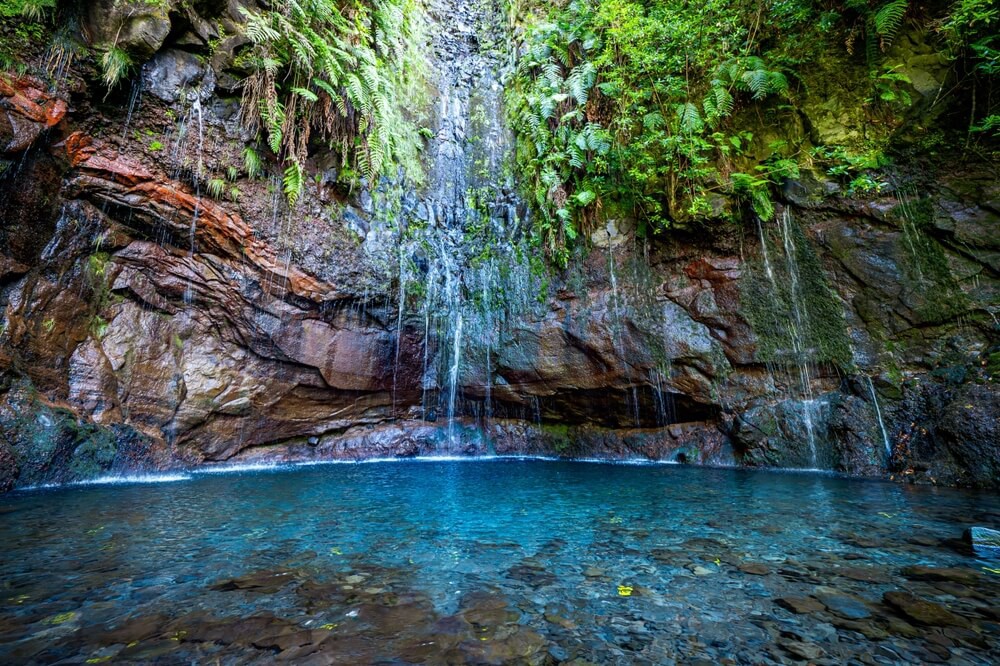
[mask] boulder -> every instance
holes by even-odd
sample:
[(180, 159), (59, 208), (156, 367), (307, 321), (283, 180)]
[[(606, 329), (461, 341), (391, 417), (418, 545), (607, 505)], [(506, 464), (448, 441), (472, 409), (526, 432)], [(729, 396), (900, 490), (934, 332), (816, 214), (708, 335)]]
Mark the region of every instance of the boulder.
[(171, 24), (169, 13), (175, 3), (171, 0), (160, 0), (154, 3), (143, 0), (97, 0), (90, 3), (87, 15), (87, 27), (95, 45), (105, 48), (113, 46), (127, 51), (137, 63), (143, 63), (155, 54), (161, 47), (170, 32)]
[(156, 54), (148, 66), (143, 68), (144, 89), (165, 102), (172, 103), (177, 101), (183, 92), (192, 88), (201, 83), (206, 72), (205, 68), (200, 58), (194, 54), (176, 49), (166, 49)]
[(1000, 530), (991, 529), (983, 527), (975, 526), (965, 530), (963, 534), (963, 539), (966, 543), (970, 544), (977, 555), (992, 557), (996, 557), (1000, 556)]

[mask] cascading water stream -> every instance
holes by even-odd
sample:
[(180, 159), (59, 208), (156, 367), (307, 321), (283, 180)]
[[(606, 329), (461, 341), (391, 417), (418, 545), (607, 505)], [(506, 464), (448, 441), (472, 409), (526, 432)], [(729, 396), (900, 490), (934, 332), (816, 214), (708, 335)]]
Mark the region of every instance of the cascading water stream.
[(779, 299), (779, 294), (786, 293), (788, 298), (789, 317), (778, 325), (784, 325), (791, 348), (785, 351), (790, 355), (789, 361), (795, 366), (798, 386), (798, 399), (801, 406), (801, 417), (812, 469), (818, 465), (815, 417), (818, 401), (813, 397), (811, 364), (815, 351), (807, 344), (809, 328), (808, 313), (802, 285), (791, 211), (786, 207), (780, 212), (776, 227), (780, 237), (784, 272), (788, 279), (787, 289), (782, 289), (768, 251), (768, 240), (762, 224), (758, 218), (758, 229), (760, 236), (765, 272), (775, 299)]
[[(503, 120), (501, 78), (506, 64), (497, 52), (480, 48), (485, 32), (494, 31), (502, 24), (496, 7), (454, 0), (435, 0), (428, 6), (431, 21), (430, 70), (434, 98), (427, 150), (426, 186), (402, 199), (400, 223), (393, 227), (398, 243), (395, 259), (398, 263), (398, 301), (396, 305), (396, 344), (393, 374), (393, 406), (396, 410), (398, 384), (405, 375), (400, 369), (407, 363), (421, 363), (422, 413), (431, 422), (444, 413), (448, 447), (457, 447), (460, 432), (457, 423), (473, 400), (485, 397), (481, 414), (492, 417), (493, 357), (505, 318), (499, 310), (531, 290), (515, 284), (528, 269), (511, 268), (521, 255), (513, 250), (518, 224), (518, 205), (504, 162), (511, 158), (512, 142)], [(405, 328), (424, 331), (422, 359), (410, 359), (401, 346)], [(471, 398), (466, 391), (470, 386), (475, 396)], [(507, 262), (502, 271), (497, 262)], [(501, 304), (500, 292), (507, 296)]]
[(865, 375), (866, 382), (868, 386), (877, 419), (879, 425), (885, 451), (887, 464), (891, 461), (892, 455), (892, 449), (890, 439), (887, 432), (880, 405), (874, 385), (870, 376)]
[(448, 422), (448, 434), (449, 443), (456, 444), (455, 431), (455, 414), (456, 400), (461, 366), (462, 334), (463, 322), (462, 315), (459, 311), (457, 315), (457, 321), (453, 335), (453, 347), (451, 367), (449, 373)]

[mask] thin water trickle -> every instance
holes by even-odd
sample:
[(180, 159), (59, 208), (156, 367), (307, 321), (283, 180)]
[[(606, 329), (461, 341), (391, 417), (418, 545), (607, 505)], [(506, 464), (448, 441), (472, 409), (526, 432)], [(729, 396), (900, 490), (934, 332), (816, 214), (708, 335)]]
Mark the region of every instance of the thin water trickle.
[(123, 127), (121, 138), (122, 138), (122, 145), (126, 142), (131, 124), (135, 111), (139, 108), (145, 76), (140, 76), (132, 81), (132, 83), (125, 121)]
[(756, 216), (756, 221), (760, 238), (761, 245), (766, 275), (773, 288), (777, 293), (777, 286), (775, 276), (771, 264), (769, 256), (768, 245), (764, 232), (762, 222), (759, 216)]
[(406, 268), (406, 264), (403, 254), (403, 246), (400, 245), (399, 250), (398, 263), (399, 267), (398, 286), (398, 303), (395, 342), (395, 351), (393, 369), (392, 392), (392, 412), (395, 416), (397, 401), (397, 388), (401, 349), (403, 334), (403, 318), (405, 307), (405, 288), (407, 283)]
[(887, 432), (877, 394), (872, 380), (869, 375), (865, 375), (866, 382), (868, 386), (881, 434), (886, 455), (886, 460), (887, 464), (891, 461), (892, 455), (892, 449), (890, 440)]
[(791, 210), (787, 206), (781, 210), (776, 227), (781, 243), (783, 270), (788, 280), (787, 288), (782, 289), (768, 250), (768, 238), (759, 219), (758, 226), (765, 271), (775, 299), (781, 301), (780, 294), (787, 294), (788, 312), (790, 316), (776, 324), (785, 328), (791, 349), (778, 350), (786, 356), (785, 367), (794, 368), (794, 380), (798, 386), (794, 396), (800, 407), (805, 436), (809, 451), (811, 469), (818, 466), (817, 439), (815, 420), (818, 403), (813, 393), (813, 375), (812, 368), (816, 351), (809, 346), (809, 315), (802, 283)]
[(455, 414), (456, 400), (460, 377), (462, 342), (462, 336), (463, 320), (461, 312), (457, 313), (457, 322), (454, 328), (453, 341), (452, 361), (449, 373), (449, 388), (448, 411), (447, 415), (448, 421), (448, 426), (449, 440), (453, 445), (455, 442)]

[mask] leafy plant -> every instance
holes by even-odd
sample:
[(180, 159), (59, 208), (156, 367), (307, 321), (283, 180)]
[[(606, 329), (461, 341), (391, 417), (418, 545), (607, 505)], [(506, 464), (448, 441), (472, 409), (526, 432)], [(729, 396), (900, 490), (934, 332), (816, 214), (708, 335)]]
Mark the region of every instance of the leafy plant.
[[(252, 71), (243, 84), (242, 118), (245, 126), (260, 134), (283, 168), (283, 190), (292, 204), (302, 193), (304, 167), (314, 135), (339, 152), (343, 164), (352, 166), (373, 184), (381, 174), (392, 174), (395, 166), (402, 166), (413, 181), (422, 179), (417, 154), (420, 144), (417, 126), (407, 109), (418, 96), (424, 68), (421, 50), (423, 17), (417, 0), (379, 0), (370, 3), (359, 0), (289, 0), (285, 2), (267, 2), (260, 12), (241, 7), (252, 48), (242, 56), (242, 64)], [(260, 162), (245, 155), (249, 171), (257, 171)]]
[(889, 47), (901, 27), (909, 5), (908, 0), (895, 0), (873, 3), (869, 0), (847, 0), (844, 4), (844, 8), (855, 13), (857, 18), (847, 37), (846, 43), (849, 51), (853, 51), (855, 42), (860, 34), (863, 42), (865, 55), (870, 67), (875, 67), (877, 60), (877, 54)]
[(225, 194), (227, 185), (226, 181), (221, 178), (213, 178), (207, 182), (207, 189), (209, 194), (212, 198), (219, 199)]
[(102, 75), (102, 79), (108, 89), (114, 88), (122, 81), (133, 66), (133, 62), (131, 56), (123, 49), (113, 45), (106, 48), (103, 52), (100, 60)]
[(535, 6), (541, 17), (526, 27), (518, 69), (508, 89), (508, 114), (517, 134), (517, 167), (535, 209), (535, 239), (558, 264), (564, 264), (574, 241), (592, 229), (602, 209), (637, 218), (641, 232), (658, 232), (674, 224), (714, 214), (710, 198), (713, 189), (733, 192), (770, 215), (769, 172), (730, 183), (731, 160), (745, 152), (753, 139), (752, 133), (729, 128), (729, 119), (743, 107), (789, 96), (791, 86), (784, 66), (773, 63), (766, 54), (756, 52), (757, 36), (746, 27), (760, 22), (754, 3), (714, 0), (697, 7), (680, 0), (574, 0), (565, 6), (547, 9)]
[(263, 165), (259, 155), (252, 147), (247, 146), (243, 149), (244, 167), (248, 177), (252, 179), (259, 177), (263, 172)]
[(872, 71), (871, 76), (873, 83), (874, 95), (867, 101), (906, 108), (912, 104), (911, 96), (904, 86), (911, 84), (910, 78), (900, 71), (902, 65), (898, 64), (893, 66), (887, 65), (883, 67), (881, 71)]

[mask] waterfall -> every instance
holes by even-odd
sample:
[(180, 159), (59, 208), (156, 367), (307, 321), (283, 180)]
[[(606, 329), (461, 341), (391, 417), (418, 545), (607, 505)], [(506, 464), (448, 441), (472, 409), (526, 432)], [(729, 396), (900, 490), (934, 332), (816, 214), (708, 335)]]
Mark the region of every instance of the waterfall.
[(871, 376), (865, 375), (865, 377), (873, 403), (876, 416), (880, 429), (881, 434), (886, 455), (886, 461), (887, 465), (891, 461), (892, 455), (892, 449), (889, 437), (885, 425), (877, 395)]
[(453, 342), (454, 346), (452, 354), (452, 362), (449, 375), (449, 382), (448, 419), (449, 442), (455, 442), (454, 427), (455, 407), (461, 361), (462, 326), (463, 322), (461, 313), (457, 313), (457, 323), (453, 335)]
[(775, 302), (785, 301), (786, 312), (780, 321), (774, 323), (786, 333), (790, 349), (776, 350), (786, 356), (788, 364), (794, 366), (794, 373), (798, 386), (795, 398), (800, 405), (804, 437), (809, 450), (810, 466), (816, 469), (818, 465), (816, 425), (815, 421), (817, 409), (822, 403), (814, 398), (812, 387), (812, 364), (817, 351), (809, 345), (809, 315), (798, 257), (799, 249), (796, 244), (792, 214), (786, 206), (778, 217), (776, 227), (780, 237), (781, 265), (788, 284), (781, 285), (768, 250), (768, 237), (761, 222), (758, 218), (758, 231), (760, 236), (764, 269)]
[[(501, 54), (480, 45), (500, 42), (490, 36), (506, 24), (497, 5), (449, 0), (431, 0), (428, 13), (432, 24), (429, 71), (433, 98), (426, 151), (426, 182), (421, 188), (399, 194), (401, 212), (395, 233), (399, 283), (396, 316), (396, 345), (393, 374), (393, 412), (396, 405), (397, 382), (410, 375), (399, 370), (406, 364), (421, 364), (422, 416), (430, 421), (445, 413), (448, 446), (460, 445), (457, 421), (472, 412), (492, 418), (494, 356), (500, 347), (501, 328), (536, 295), (525, 252), (520, 252), (522, 242), (518, 211), (524, 208), (515, 195), (509, 164), (513, 157), (513, 142), (504, 124), (501, 82), (510, 63)], [(406, 326), (424, 331), (422, 358), (409, 358), (400, 345)]]

